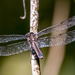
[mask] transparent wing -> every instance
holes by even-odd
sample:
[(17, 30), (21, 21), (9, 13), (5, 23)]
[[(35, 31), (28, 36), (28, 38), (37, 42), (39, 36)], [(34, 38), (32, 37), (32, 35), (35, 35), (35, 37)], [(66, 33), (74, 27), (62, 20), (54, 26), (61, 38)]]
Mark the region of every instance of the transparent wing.
[(69, 32), (56, 35), (51, 36), (53, 37), (49, 36), (41, 38), (39, 38), (38, 43), (40, 48), (44, 47), (55, 46), (65, 45), (70, 43), (74, 41), (75, 41), (75, 30), (71, 31), (69, 31)]
[[(40, 48), (44, 47), (55, 46), (65, 45), (74, 41), (75, 41), (75, 30), (71, 31), (70, 31), (66, 33), (62, 33), (57, 35), (49, 36), (41, 38), (39, 38), (38, 43)], [(27, 41), (22, 41), (24, 42), (20, 42), (12, 44), (5, 46), (0, 46), (0, 56), (7, 56), (20, 53), (24, 51), (26, 51), (30, 49), (30, 47)]]
[(26, 51), (30, 49), (30, 47), (27, 41), (22, 41), (24, 42), (20, 42), (12, 44), (5, 46), (0, 46), (0, 56), (7, 56), (16, 54), (20, 53), (24, 51)]
[(38, 31), (38, 36), (39, 36), (53, 32), (58, 31), (64, 30), (69, 28), (73, 26), (75, 26), (75, 16), (74, 16), (70, 18), (69, 19), (64, 21), (60, 23), (49, 27), (44, 29), (39, 32)]
[(21, 40), (25, 39), (25, 36), (23, 35), (18, 35), (14, 34), (16, 35), (0, 35), (0, 43), (3, 43), (12, 41)]

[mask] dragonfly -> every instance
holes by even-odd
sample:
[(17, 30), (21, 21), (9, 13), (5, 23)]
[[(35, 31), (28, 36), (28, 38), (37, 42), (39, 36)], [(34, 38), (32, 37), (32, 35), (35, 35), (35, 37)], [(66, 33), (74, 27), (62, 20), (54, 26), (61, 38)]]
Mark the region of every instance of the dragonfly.
[[(7, 35), (0, 35), (0, 56), (8, 56), (18, 54), (31, 49), (31, 50), (34, 49), (36, 53), (39, 58), (43, 58), (42, 52), (41, 52), (39, 48), (49, 47), (54, 46), (66, 45), (72, 42), (75, 42), (75, 29), (71, 31), (61, 33), (55, 34), (51, 36), (49, 35), (49, 36), (45, 34), (51, 34), (50, 33), (59, 31), (63, 31), (72, 27), (75, 26), (75, 16), (72, 17), (64, 21), (54, 25), (46, 28), (40, 31), (36, 34), (32, 33), (34, 32), (28, 33), (25, 35), (19, 35), (15, 34), (11, 35), (13, 34)], [(17, 41), (19, 41), (15, 43), (11, 43), (11, 44), (9, 43), (15, 41), (13, 42)], [(42, 36), (45, 35), (47, 36)], [(58, 40), (55, 40), (56, 39)]]

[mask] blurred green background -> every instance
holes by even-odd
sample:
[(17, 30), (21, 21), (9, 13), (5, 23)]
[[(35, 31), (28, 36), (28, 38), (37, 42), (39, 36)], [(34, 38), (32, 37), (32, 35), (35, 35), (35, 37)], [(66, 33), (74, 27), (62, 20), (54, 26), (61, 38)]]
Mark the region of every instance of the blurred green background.
[[(26, 0), (26, 19), (24, 20), (20, 19), (20, 16), (23, 16), (23, 7), (22, 0), (0, 0), (0, 35), (9, 34), (27, 34), (25, 33), (29, 32), (30, 16), (30, 0)], [(0, 57), (0, 75), (32, 75), (31, 71), (30, 56), (30, 51), (28, 51), (15, 55), (4, 57)], [(40, 0), (39, 15), (39, 29), (38, 29), (39, 31), (51, 25), (52, 22), (52, 18), (54, 11), (55, 0)], [(66, 52), (65, 57), (60, 70), (59, 75), (75, 75), (75, 42), (72, 43), (66, 46)], [(42, 75), (43, 75), (43, 71), (45, 67), (45, 62), (46, 64), (47, 56), (49, 51), (48, 49), (50, 48), (42, 48), (41, 51), (43, 52), (44, 58), (45, 59), (40, 60), (41, 71)], [(70, 8), (69, 17), (74, 16), (75, 14), (75, 5), (74, 0), (70, 0)], [(60, 10), (59, 11), (60, 13)]]

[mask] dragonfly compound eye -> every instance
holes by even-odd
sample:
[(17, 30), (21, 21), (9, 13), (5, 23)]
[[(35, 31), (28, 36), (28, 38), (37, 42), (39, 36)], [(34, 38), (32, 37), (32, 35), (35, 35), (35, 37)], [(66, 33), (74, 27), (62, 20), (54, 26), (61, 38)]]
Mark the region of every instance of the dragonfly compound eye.
[(28, 32), (25, 36), (26, 40), (29, 36), (29, 33)]

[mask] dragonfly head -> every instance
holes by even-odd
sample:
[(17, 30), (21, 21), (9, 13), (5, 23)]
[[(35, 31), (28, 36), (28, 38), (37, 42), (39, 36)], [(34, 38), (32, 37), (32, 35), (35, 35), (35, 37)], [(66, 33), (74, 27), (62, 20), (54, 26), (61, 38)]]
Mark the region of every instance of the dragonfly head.
[(26, 34), (25, 37), (26, 39), (30, 37), (31, 35), (35, 35), (34, 34), (33, 32), (30, 32)]
[(27, 38), (36, 37), (36, 34), (32, 33), (34, 32), (30, 32), (25, 35), (26, 40)]

